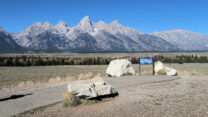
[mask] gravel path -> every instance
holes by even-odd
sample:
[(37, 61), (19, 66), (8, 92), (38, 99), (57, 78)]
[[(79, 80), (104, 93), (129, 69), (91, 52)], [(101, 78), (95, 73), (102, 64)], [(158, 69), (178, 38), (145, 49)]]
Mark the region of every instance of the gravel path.
[[(19, 94), (20, 98), (14, 99), (9, 99), (3, 98), (5, 99), (0, 99), (0, 117), (5, 117), (14, 115), (36, 108), (46, 105), (61, 101), (63, 100), (63, 95), (67, 90), (67, 83), (59, 83), (59, 85), (51, 86), (47, 88), (40, 89), (27, 91), (28, 90), (25, 90), (26, 94), (24, 93), (26, 95), (20, 95)], [(161, 81), (165, 81), (170, 80), (177, 79), (180, 77), (161, 76), (127, 76), (123, 77), (117, 78), (112, 78), (106, 79), (107, 82), (112, 85), (115, 89), (119, 89), (124, 87), (133, 86), (139, 84), (155, 82)]]

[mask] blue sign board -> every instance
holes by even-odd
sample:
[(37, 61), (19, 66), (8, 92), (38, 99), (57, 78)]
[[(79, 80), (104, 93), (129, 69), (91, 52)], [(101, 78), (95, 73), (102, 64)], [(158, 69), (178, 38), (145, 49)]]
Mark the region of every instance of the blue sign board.
[(153, 59), (151, 58), (140, 58), (140, 64), (153, 64)]

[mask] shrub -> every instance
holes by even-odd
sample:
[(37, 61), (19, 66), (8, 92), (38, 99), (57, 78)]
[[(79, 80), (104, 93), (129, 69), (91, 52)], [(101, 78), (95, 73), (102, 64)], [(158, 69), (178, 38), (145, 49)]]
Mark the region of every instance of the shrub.
[(160, 70), (158, 73), (158, 75), (167, 75), (166, 71), (164, 70)]
[(86, 80), (87, 79), (92, 79), (93, 77), (93, 73), (91, 72), (87, 73), (85, 75)]
[(78, 79), (79, 80), (84, 80), (85, 79), (85, 75), (83, 74), (79, 74)]
[(26, 81), (26, 86), (33, 86), (34, 84), (34, 82), (29, 80), (30, 81)]
[(133, 75), (133, 74), (129, 72), (125, 75)]
[(101, 73), (97, 73), (94, 77), (95, 78), (97, 78), (102, 77)]
[(70, 76), (66, 76), (65, 81), (71, 81), (75, 80), (75, 78)]
[(178, 75), (187, 75), (191, 74), (187, 71), (178, 71), (178, 73), (177, 71)]
[(25, 87), (25, 82), (23, 82), (25, 81), (21, 82), (16, 86), (21, 87)]
[(79, 74), (78, 79), (78, 80), (82, 80), (91, 79), (93, 78), (93, 73), (91, 72), (84, 74)]
[(53, 83), (60, 82), (62, 81), (61, 77), (57, 76), (59, 77), (54, 78), (50, 78), (48, 81), (49, 83)]
[(66, 92), (64, 95), (64, 107), (71, 106), (76, 106), (80, 104), (81, 104), (81, 102), (78, 97), (77, 97), (73, 94), (70, 92)]
[(61, 82), (62, 81), (61, 77), (57, 76), (59, 77), (56, 77), (56, 82)]
[(197, 71), (193, 70), (192, 72), (191, 70), (191, 75), (195, 75), (199, 74)]
[(152, 71), (144, 71), (139, 74), (143, 75), (152, 75)]
[(55, 78), (51, 78), (47, 81), (50, 83), (55, 83)]

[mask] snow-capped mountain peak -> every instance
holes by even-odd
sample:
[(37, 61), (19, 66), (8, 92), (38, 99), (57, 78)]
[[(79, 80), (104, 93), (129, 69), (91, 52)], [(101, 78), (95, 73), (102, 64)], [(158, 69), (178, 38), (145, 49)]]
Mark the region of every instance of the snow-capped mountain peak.
[(122, 26), (119, 22), (118, 20), (113, 20), (115, 21), (112, 21), (110, 25), (115, 26)]
[(80, 22), (79, 24), (84, 25), (85, 24), (89, 24), (90, 23), (91, 25), (90, 17), (89, 16), (85, 16)]
[(81, 31), (84, 32), (93, 32), (94, 30), (93, 24), (90, 20), (89, 16), (87, 16), (83, 18), (80, 22), (75, 28), (76, 28)]
[(50, 24), (46, 23), (42, 24), (41, 22), (36, 22), (38, 23), (35, 23), (31, 26), (27, 28), (24, 30), (22, 31), (24, 32), (19, 33), (18, 36), (19, 37), (27, 35), (39, 35), (40, 33), (44, 33), (46, 29), (47, 30), (50, 26)]
[(29, 27), (35, 27), (33, 26), (39, 27), (43, 25), (42, 22), (37, 22), (35, 23), (31, 26)]
[(138, 39), (139, 35), (142, 34), (144, 34), (136, 30), (126, 26), (124, 26), (121, 24), (120, 24), (118, 20), (115, 20), (109, 24), (105, 27), (105, 31), (106, 31), (119, 36), (120, 35), (124, 35), (129, 37), (135, 40)]
[(59, 24), (56, 24), (56, 27), (67, 27), (67, 25), (64, 21), (60, 21), (60, 22), (57, 23)]
[(47, 21), (43, 23), (45, 24), (42, 25), (43, 28), (47, 30), (48, 29), (52, 28), (53, 26)]
[(57, 33), (62, 33), (66, 34), (70, 29), (64, 21), (60, 21), (54, 28), (56, 29)]
[(94, 26), (96, 30), (100, 30), (105, 28), (107, 25), (105, 22), (101, 21), (100, 21), (96, 23), (95, 22)]

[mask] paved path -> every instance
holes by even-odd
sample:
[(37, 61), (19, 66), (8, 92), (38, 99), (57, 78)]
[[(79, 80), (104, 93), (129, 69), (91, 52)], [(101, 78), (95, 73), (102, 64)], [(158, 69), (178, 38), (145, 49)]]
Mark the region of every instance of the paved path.
[[(39, 107), (57, 102), (64, 100), (63, 99), (63, 95), (67, 90), (67, 83), (60, 83), (60, 85), (57, 85), (53, 87), (32, 91), (28, 93), (24, 96), (23, 94), (21, 98), (13, 99), (0, 99), (0, 117), (5, 117), (14, 115)], [(112, 85), (115, 89), (124, 87), (131, 86), (143, 83), (148, 83), (152, 82), (165, 81), (170, 80), (177, 79), (180, 77), (161, 76), (124, 76), (126, 77), (116, 78), (112, 78), (106, 79), (106, 83), (107, 82)]]

